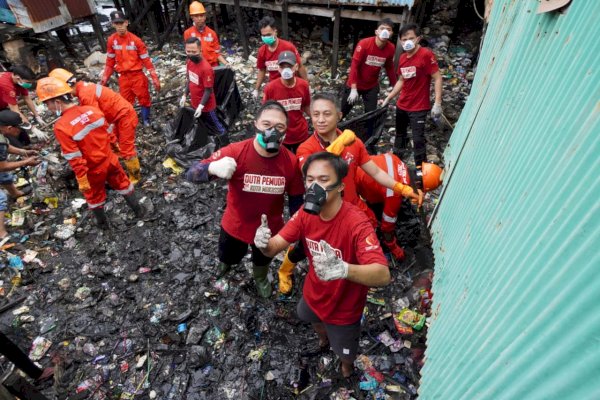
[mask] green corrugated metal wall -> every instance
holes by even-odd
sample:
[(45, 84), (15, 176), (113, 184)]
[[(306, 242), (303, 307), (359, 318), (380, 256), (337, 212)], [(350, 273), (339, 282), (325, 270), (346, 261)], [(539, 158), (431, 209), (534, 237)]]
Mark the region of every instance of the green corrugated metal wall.
[(419, 394), (422, 399), (600, 399), (600, 75), (600, 0), (574, 0), (564, 13), (536, 14), (538, 0), (495, 0), (472, 91), (445, 153), (448, 174), (431, 226), (435, 252), (434, 311)]

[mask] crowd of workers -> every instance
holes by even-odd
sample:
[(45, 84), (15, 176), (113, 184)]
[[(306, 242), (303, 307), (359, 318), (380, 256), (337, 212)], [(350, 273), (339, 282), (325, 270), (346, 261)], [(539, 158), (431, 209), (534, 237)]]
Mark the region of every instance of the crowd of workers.
[[(435, 189), (441, 182), (441, 168), (427, 162), (424, 137), (426, 115), (441, 116), (442, 80), (434, 53), (419, 44), (421, 37), (417, 25), (405, 25), (399, 33), (403, 50), (398, 67), (394, 70), (393, 22), (382, 19), (372, 37), (362, 39), (355, 47), (348, 78), (340, 98), (328, 93), (311, 94), (307, 73), (295, 44), (279, 38), (274, 18), (266, 17), (259, 22), (262, 44), (257, 57), (258, 77), (251, 97), (262, 103), (254, 119), (255, 137), (219, 148), (209, 158), (194, 163), (185, 173), (185, 179), (199, 184), (215, 178), (228, 179), (227, 205), (221, 223), (216, 278), (225, 277), (234, 265), (240, 263), (250, 247), (257, 294), (265, 299), (274, 295), (268, 269), (275, 254), (286, 251), (277, 275), (280, 296), (292, 293), (294, 265), (307, 258), (309, 266), (297, 307), (299, 318), (312, 324), (320, 340), (310, 355), (332, 350), (340, 357), (342, 376), (351, 376), (358, 347), (361, 314), (365, 304), (368, 288), (387, 285), (391, 277), (379, 236), (391, 257), (400, 262), (405, 256), (395, 237), (397, 216), (403, 197), (421, 206), (424, 191)], [(134, 186), (142, 177), (135, 141), (138, 116), (133, 107), (137, 98), (143, 125), (151, 122), (151, 100), (146, 69), (157, 92), (161, 83), (143, 40), (128, 31), (128, 20), (121, 11), (110, 14), (115, 33), (108, 38), (106, 66), (99, 83), (79, 81), (68, 70), (56, 69), (35, 84), (38, 98), (56, 118), (54, 135), (100, 228), (108, 229), (110, 224), (104, 210), (106, 184), (123, 196), (138, 218), (146, 214), (136, 195)], [(183, 33), (188, 75), (180, 106), (191, 103), (195, 118), (199, 118), (217, 134), (227, 138), (227, 129), (216, 113), (213, 67), (228, 64), (221, 52), (217, 33), (206, 25), (206, 12), (202, 3), (195, 1), (188, 8), (194, 25)], [(18, 110), (16, 96), (22, 96), (38, 122), (43, 123), (27, 92), (36, 82), (32, 70), (21, 66), (0, 75), (0, 109), (0, 160), (0, 182), (11, 198), (25, 195), (14, 186), (10, 170), (39, 163), (35, 150), (25, 150), (19, 138), (28, 119)], [(353, 131), (338, 129), (338, 123), (362, 97), (366, 113), (387, 104), (397, 96), (394, 153), (369, 154), (362, 140)], [(407, 129), (410, 124), (416, 169), (412, 170), (397, 156), (408, 148)], [(380, 77), (383, 68), (393, 88), (384, 99), (379, 99)], [(119, 94), (106, 86), (115, 70), (118, 74)], [(5, 192), (0, 190), (0, 212), (7, 209)], [(8, 153), (23, 156), (21, 161), (7, 162)], [(284, 222), (285, 198), (292, 218)], [(435, 100), (432, 108), (429, 93), (434, 80)], [(8, 235), (0, 218), (0, 237)], [(308, 116), (315, 132), (309, 132)]]

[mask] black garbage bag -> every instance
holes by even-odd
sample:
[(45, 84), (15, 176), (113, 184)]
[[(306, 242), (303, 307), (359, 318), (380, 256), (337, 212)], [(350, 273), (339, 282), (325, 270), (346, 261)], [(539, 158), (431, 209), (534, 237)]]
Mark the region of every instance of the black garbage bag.
[(214, 67), (215, 76), (214, 89), (217, 106), (217, 114), (227, 127), (231, 127), (235, 121), (240, 112), (243, 108), (243, 104), (241, 98), (235, 79), (235, 72), (229, 68), (224, 66)]
[(194, 118), (195, 109), (188, 107), (183, 107), (179, 111), (175, 119), (165, 126), (164, 131), (168, 143), (166, 149), (167, 155), (173, 158), (181, 167), (188, 168), (195, 161), (208, 158), (214, 151), (227, 144), (222, 141), (228, 136), (221, 137), (216, 135), (203, 123), (201, 119)]
[(340, 130), (348, 129), (352, 130), (365, 144), (368, 147), (376, 144), (384, 129), (384, 124), (386, 119), (387, 107), (382, 107), (361, 115), (350, 120), (341, 122), (338, 126)]

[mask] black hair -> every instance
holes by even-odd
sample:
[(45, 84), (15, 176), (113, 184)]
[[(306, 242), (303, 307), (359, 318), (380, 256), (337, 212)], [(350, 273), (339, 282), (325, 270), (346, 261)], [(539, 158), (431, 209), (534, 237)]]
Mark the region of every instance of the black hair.
[(201, 47), (201, 43), (199, 39), (196, 37), (191, 37), (185, 40), (185, 44), (196, 44)]
[(399, 37), (401, 37), (407, 33), (412, 30), (416, 34), (414, 35), (419, 36), (421, 35), (419, 26), (417, 24), (411, 23), (406, 25), (405, 25), (400, 29), (399, 33)]
[(378, 28), (383, 25), (389, 26), (389, 27), (393, 29), (394, 23), (390, 18), (385, 18), (379, 21), (377, 26)]
[(311, 100), (311, 104), (318, 100), (323, 100), (328, 101), (334, 104), (337, 112), (341, 111), (340, 110), (340, 106), (337, 97), (331, 93), (320, 93), (314, 95)]
[(277, 30), (277, 28), (274, 17), (269, 16), (265, 16), (258, 22), (259, 29), (264, 29), (262, 28), (270, 27), (274, 29), (275, 30)]
[(13, 74), (18, 76), (22, 78), (22, 79), (34, 81), (36, 77), (35, 73), (27, 66), (25, 65), (14, 65), (11, 70)]
[(348, 164), (339, 156), (335, 154), (324, 151), (322, 152), (314, 153), (309, 156), (305, 162), (302, 167), (302, 173), (304, 177), (306, 177), (308, 169), (313, 161), (327, 161), (335, 171), (337, 177), (337, 181), (336, 186), (341, 183), (343, 179), (347, 176), (348, 172)]
[(262, 104), (261, 106), (258, 110), (256, 115), (256, 119), (257, 119), (261, 116), (264, 111), (269, 110), (276, 110), (280, 111), (285, 115), (286, 119), (286, 124), (288, 121), (288, 114), (285, 108), (278, 102), (274, 100), (269, 100)]

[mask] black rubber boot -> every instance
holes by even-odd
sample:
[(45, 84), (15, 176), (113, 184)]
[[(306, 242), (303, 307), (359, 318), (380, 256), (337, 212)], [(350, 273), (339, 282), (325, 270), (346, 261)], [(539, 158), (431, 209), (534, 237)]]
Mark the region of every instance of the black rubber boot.
[(124, 195), (124, 198), (130, 208), (134, 211), (135, 215), (137, 218), (141, 218), (145, 216), (145, 211), (144, 207), (140, 204), (138, 197), (135, 191), (128, 195)]
[(97, 224), (98, 227), (104, 230), (108, 230), (109, 228), (108, 218), (107, 217), (104, 208), (94, 208), (96, 209), (92, 209), (92, 211), (95, 217)]

